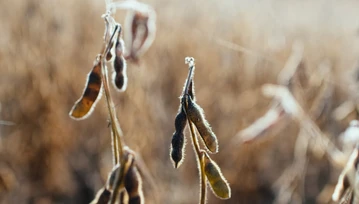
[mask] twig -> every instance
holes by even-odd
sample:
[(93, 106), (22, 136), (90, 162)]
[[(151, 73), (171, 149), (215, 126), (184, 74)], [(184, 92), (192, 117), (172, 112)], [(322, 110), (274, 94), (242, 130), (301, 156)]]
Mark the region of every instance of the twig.
[[(200, 201), (201, 204), (205, 204), (206, 200), (206, 179), (204, 171), (204, 166), (203, 159), (201, 155), (201, 151), (193, 125), (193, 124), (189, 118), (188, 116), (187, 119), (190, 128), (192, 143), (193, 144), (197, 159), (199, 170), (199, 174), (201, 182)], [(184, 95), (185, 107), (185, 112), (187, 115), (188, 105), (188, 96), (189, 98), (188, 92), (188, 88), (193, 76), (193, 72), (195, 68), (195, 65), (194, 58), (190, 57), (186, 57), (185, 59), (185, 63), (189, 65), (189, 71), (185, 87)]]
[[(121, 138), (123, 134), (118, 121), (116, 113), (115, 106), (113, 103), (109, 87), (108, 73), (105, 61), (105, 57), (110, 50), (112, 48), (108, 45), (110, 45), (113, 39), (116, 35), (118, 29), (120, 29), (118, 25), (116, 25), (114, 29), (113, 33), (102, 55), (102, 73), (103, 87), (105, 94), (107, 105), (109, 112), (111, 124), (112, 132), (113, 132), (112, 137), (113, 148), (115, 164), (120, 163), (118, 162), (123, 163), (122, 159), (124, 154), (123, 149), (124, 145), (125, 145)], [(106, 15), (104, 20), (108, 21), (108, 18), (112, 18), (110, 16)]]
[(187, 118), (190, 128), (191, 135), (192, 141), (195, 151), (199, 168), (199, 172), (201, 183), (200, 200), (200, 204), (205, 204), (206, 200), (206, 180), (204, 172), (204, 168), (203, 164), (200, 150), (196, 134), (195, 133), (192, 122)]

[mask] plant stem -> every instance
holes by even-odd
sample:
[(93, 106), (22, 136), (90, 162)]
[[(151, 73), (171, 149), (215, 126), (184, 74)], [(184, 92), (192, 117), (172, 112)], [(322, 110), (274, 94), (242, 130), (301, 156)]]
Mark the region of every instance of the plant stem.
[[(116, 114), (115, 107), (112, 100), (109, 89), (108, 82), (108, 76), (107, 69), (103, 68), (103, 86), (105, 94), (110, 117), (110, 121), (113, 134), (112, 133), (113, 148), (115, 164), (119, 163), (122, 159), (124, 154), (123, 152), (123, 148), (124, 142), (123, 142), (121, 137), (122, 135), (122, 131), (119, 125), (119, 123)], [(105, 62), (103, 62), (103, 66), (102, 67), (106, 67)]]
[[(206, 179), (204, 171), (204, 165), (203, 156), (202, 156), (200, 147), (198, 143), (197, 137), (194, 129), (193, 124), (187, 116), (187, 118), (190, 129), (192, 142), (196, 155), (198, 164), (197, 165), (199, 169), (200, 182), (200, 204), (205, 204), (206, 200)], [(194, 58), (190, 57), (186, 57), (185, 59), (185, 63), (189, 65), (189, 70), (187, 80), (185, 86), (184, 92), (182, 97), (185, 99), (183, 104), (185, 108), (184, 109), (184, 110), (187, 115), (188, 105), (188, 96), (189, 98), (188, 91), (189, 85), (193, 77), (193, 73), (195, 68), (195, 63)], [(183, 100), (180, 102), (183, 103)]]
[(205, 204), (206, 200), (206, 178), (204, 172), (204, 168), (203, 157), (201, 156), (201, 152), (196, 135), (193, 126), (193, 124), (187, 117), (190, 128), (192, 143), (194, 147), (197, 159), (199, 170), (199, 174), (201, 181), (200, 189), (201, 187), (200, 196), (200, 204)]
[(192, 79), (193, 75), (193, 74), (195, 67), (194, 59), (190, 57), (187, 57), (185, 60), (186, 65), (188, 62), (189, 66), (189, 70), (188, 75), (186, 82), (185, 88), (184, 95), (183, 97), (188, 94), (188, 91), (189, 85)]
[(109, 46), (116, 35), (118, 29), (119, 29), (118, 25), (116, 25), (110, 39), (109, 40), (105, 50), (104, 51), (100, 58), (100, 59), (102, 63), (102, 75), (103, 87), (105, 94), (107, 105), (109, 111), (111, 127), (112, 131), (113, 132), (111, 137), (112, 143), (114, 161), (115, 165), (119, 163), (123, 163), (122, 159), (124, 154), (123, 151), (123, 147), (124, 143), (121, 138), (122, 132), (116, 115), (115, 106), (114, 106), (110, 92), (109, 86), (108, 73), (105, 60), (107, 53), (110, 51), (111, 47)]
[[(114, 186), (113, 193), (111, 197), (110, 203), (113, 204), (116, 202), (119, 193), (124, 184), (124, 176), (127, 171), (125, 163), (126, 163), (126, 159), (124, 157), (124, 142), (122, 139), (122, 133), (116, 113), (115, 106), (112, 99), (110, 92), (108, 76), (108, 71), (106, 66), (106, 62), (105, 60), (107, 55), (111, 48), (110, 46), (112, 41), (115, 36), (118, 37), (117, 34), (118, 29), (120, 29), (118, 25), (116, 25), (110, 39), (107, 43), (106, 47), (100, 58), (102, 64), (101, 69), (102, 67), (102, 75), (103, 87), (110, 117), (110, 121), (112, 134), (111, 135), (112, 145), (113, 151), (114, 165), (120, 163), (120, 172), (116, 175), (115, 180)], [(112, 16), (107, 16), (110, 18)], [(104, 19), (107, 21), (109, 19)]]

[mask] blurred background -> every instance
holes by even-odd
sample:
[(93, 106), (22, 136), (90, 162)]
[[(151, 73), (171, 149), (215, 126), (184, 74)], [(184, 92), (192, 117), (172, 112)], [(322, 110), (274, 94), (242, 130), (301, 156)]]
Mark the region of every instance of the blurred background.
[[(320, 63), (327, 61), (331, 63), (329, 83), (332, 91), (321, 104), (325, 106), (319, 117), (313, 119), (336, 145), (338, 136), (357, 115), (353, 112), (340, 120), (333, 118), (333, 111), (342, 103), (348, 100), (356, 102), (358, 95), (359, 24), (358, 1), (313, 0), (299, 1), (265, 0), (185, 1), (145, 0), (157, 11), (157, 34), (154, 43), (138, 64), (128, 63), (128, 87), (125, 93), (113, 92), (119, 118), (127, 144), (140, 155), (158, 187), (153, 189), (144, 179), (144, 192), (147, 203), (197, 203), (199, 198), (199, 182), (195, 158), (191, 143), (187, 140), (185, 160), (179, 169), (174, 169), (170, 159), (169, 152), (175, 117), (179, 104), (179, 99), (188, 69), (184, 62), (186, 55), (196, 58), (196, 71), (195, 78), (197, 102), (204, 110), (207, 118), (219, 140), (219, 153), (211, 156), (220, 166), (232, 189), (232, 198), (224, 201), (217, 199), (209, 190), (207, 203), (273, 203), (277, 195), (274, 183), (293, 162), (293, 149), (299, 129), (297, 123), (289, 121), (280, 131), (268, 132), (265, 137), (249, 144), (239, 144), (237, 133), (250, 125), (270, 108), (271, 99), (262, 96), (261, 86), (266, 83), (277, 83), (277, 76), (291, 54), (293, 42), (300, 41), (304, 49), (302, 62), (308, 76), (314, 75)], [(101, 51), (104, 26), (101, 16), (105, 10), (105, 1), (97, 0), (43, 0), (1, 0), (0, 8), (0, 120), (13, 122), (0, 125), (0, 203), (89, 203), (105, 182), (112, 165), (110, 132), (105, 101), (101, 100), (91, 116), (87, 120), (75, 121), (69, 118), (68, 113), (76, 100), (81, 96), (88, 73), (96, 56)], [(298, 186), (301, 190), (298, 197), (292, 199), (289, 203), (331, 203), (331, 195), (341, 169), (333, 166), (325, 156), (315, 157), (309, 154), (306, 172)], [(309, 109), (318, 94), (318, 87), (309, 85), (300, 102), (305, 110)], [(123, 24), (126, 11), (117, 10), (116, 20)]]

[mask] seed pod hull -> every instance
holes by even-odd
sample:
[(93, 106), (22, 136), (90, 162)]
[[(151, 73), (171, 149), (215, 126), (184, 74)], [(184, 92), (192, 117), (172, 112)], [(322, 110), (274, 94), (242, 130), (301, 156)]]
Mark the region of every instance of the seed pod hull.
[(120, 169), (120, 165), (118, 163), (112, 170), (108, 177), (107, 182), (107, 187), (109, 190), (113, 190), (115, 181), (116, 175), (119, 174)]
[(217, 153), (218, 151), (218, 143), (216, 135), (215, 135), (206, 119), (205, 119), (203, 111), (201, 107), (194, 102), (191, 98), (192, 97), (187, 97), (187, 101), (188, 105), (187, 110), (187, 115), (190, 120), (190, 121), (194, 123), (204, 143), (208, 150), (213, 153)]
[[(110, 48), (108, 53), (107, 53), (105, 58), (107, 62), (112, 61), (113, 61), (114, 57), (115, 54), (113, 53), (114, 49), (114, 46), (116, 41), (112, 40), (111, 40), (111, 36), (115, 31), (116, 33), (115, 28), (117, 26), (114, 26), (112, 20), (110, 20), (109, 16), (105, 16), (107, 17), (104, 17), (105, 23), (105, 27), (106, 27), (104, 35), (104, 39), (105, 43), (106, 44), (108, 40), (108, 47)], [(104, 46), (102, 51), (100, 52), (102, 53), (105, 51), (106, 47), (107, 46)], [(121, 28), (119, 25), (119, 30), (121, 30)], [(109, 41), (110, 39), (111, 41)]]
[(182, 162), (184, 153), (184, 144), (185, 142), (184, 135), (183, 133), (175, 132), (172, 138), (172, 140), (171, 157), (175, 168), (178, 168)]
[(97, 58), (95, 62), (92, 70), (88, 75), (86, 86), (82, 96), (79, 100), (75, 102), (75, 104), (69, 114), (71, 118), (79, 120), (84, 119), (89, 116), (94, 108), (96, 103), (100, 97), (101, 93), (102, 82), (101, 75), (101, 59)]
[(103, 188), (99, 190), (96, 196), (96, 198), (89, 204), (107, 204), (109, 201), (111, 196), (111, 192), (107, 189), (105, 188)]
[(184, 130), (186, 126), (187, 122), (187, 117), (183, 109), (183, 106), (181, 105), (178, 113), (175, 119), (175, 131), (172, 137), (171, 148), (171, 157), (175, 168), (178, 168), (182, 161), (184, 153), (184, 145), (185, 143)]
[(120, 91), (125, 91), (127, 87), (127, 74), (126, 70), (127, 65), (124, 58), (122, 56), (118, 57), (116, 55), (113, 66), (115, 71), (113, 74), (112, 79), (113, 77), (113, 83), (117, 90)]
[(186, 93), (191, 97), (192, 101), (196, 101), (195, 97), (195, 93), (194, 84), (193, 75), (189, 82), (188, 87), (186, 86), (188, 82), (187, 83), (187, 79), (185, 82), (182, 93), (181, 101), (184, 105), (185, 101), (186, 96), (185, 98)]
[(115, 87), (116, 87), (118, 91), (125, 91), (127, 87), (127, 66), (124, 56), (123, 58), (124, 50), (124, 42), (121, 37), (121, 35), (122, 29), (119, 29), (117, 38), (115, 46), (115, 58), (113, 62), (114, 73), (112, 79), (113, 77), (113, 83)]
[(137, 196), (139, 195), (136, 196), (131, 198), (129, 198), (128, 203), (131, 204), (139, 204), (143, 203), (142, 200), (141, 196)]
[(216, 196), (222, 199), (229, 199), (231, 196), (231, 191), (228, 183), (222, 174), (220, 169), (218, 165), (212, 160), (209, 157), (205, 152), (204, 161), (204, 171), (212, 190)]
[(126, 43), (130, 46), (128, 46), (126, 59), (130, 59), (137, 62), (140, 57), (148, 50), (152, 43), (153, 43), (156, 31), (155, 23), (156, 19), (155, 13), (151, 12), (147, 13), (143, 13), (136, 11), (128, 11), (125, 22), (126, 31), (125, 35)]
[(188, 93), (192, 100), (193, 101), (197, 101), (195, 99), (195, 95), (194, 82), (193, 78), (192, 78), (189, 85), (188, 89)]
[(110, 48), (111, 46), (111, 48), (107, 54), (106, 57), (106, 61), (109, 62), (113, 60), (114, 59), (113, 48), (114, 44), (112, 41), (109, 45)]
[(182, 132), (182, 134), (186, 126), (187, 122), (187, 117), (183, 109), (183, 107), (181, 104), (178, 114), (176, 115), (175, 122), (175, 130), (178, 132)]
[(134, 166), (134, 162), (133, 161), (127, 172), (125, 178), (125, 188), (128, 194), (129, 198), (129, 204), (140, 204), (144, 203), (144, 201), (142, 189), (142, 180), (138, 171), (135, 165)]

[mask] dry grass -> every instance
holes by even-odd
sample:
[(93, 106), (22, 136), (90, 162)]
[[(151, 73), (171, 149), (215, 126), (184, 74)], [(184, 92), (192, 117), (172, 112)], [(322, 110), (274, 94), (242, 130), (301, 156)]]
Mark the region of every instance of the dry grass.
[[(359, 57), (358, 30), (359, 26), (357, 10), (359, 3), (352, 1), (266, 1), (232, 0), (221, 3), (212, 0), (192, 2), (153, 0), (144, 2), (151, 4), (157, 12), (157, 35), (153, 45), (138, 64), (128, 65), (128, 90), (122, 94), (113, 93), (119, 117), (128, 145), (141, 154), (159, 187), (156, 193), (149, 188), (149, 183), (144, 180), (144, 192), (147, 203), (155, 203), (153, 194), (157, 196), (161, 203), (195, 203), (198, 199), (198, 183), (195, 160), (186, 159), (182, 165), (187, 168), (173, 169), (168, 151), (173, 131), (173, 122), (187, 69), (183, 65), (184, 56), (196, 57), (196, 86), (198, 102), (206, 112), (206, 117), (218, 137), (220, 149), (218, 154), (213, 156), (231, 185), (232, 199), (223, 202), (209, 196), (209, 203), (267, 203), (274, 200), (272, 185), (291, 163), (298, 127), (294, 122), (289, 124), (281, 131), (252, 144), (244, 145), (232, 145), (234, 136), (266, 112), (271, 101), (261, 94), (261, 86), (266, 83), (275, 83), (279, 72), (283, 68), (290, 54), (293, 41), (300, 40), (304, 46), (303, 57), (307, 74), (314, 75), (319, 64), (327, 59), (332, 65), (330, 83), (334, 85), (333, 95), (327, 100), (327, 110), (316, 124), (334, 140), (356, 115), (352, 114), (340, 122), (332, 119), (331, 112), (343, 102), (349, 99), (357, 101), (357, 64)], [(104, 26), (100, 16), (105, 10), (103, 1), (46, 1), (39, 4), (36, 0), (0, 1), (0, 99), (1, 107), (0, 120), (15, 122), (15, 126), (1, 126), (0, 163), (0, 203), (89, 203), (103, 184), (111, 167), (110, 131), (106, 124), (107, 115), (104, 100), (99, 102), (95, 111), (87, 120), (81, 122), (70, 120), (68, 112), (82, 91), (86, 75), (92, 66), (93, 59), (100, 49)], [(313, 204), (325, 184), (335, 184), (341, 169), (334, 169), (325, 158), (310, 157), (305, 178), (304, 202)], [(317, 96), (315, 88), (301, 100), (306, 102), (305, 111)], [(117, 12), (117, 20), (122, 23), (124, 14)], [(188, 151), (186, 157), (194, 158), (192, 151)], [(241, 47), (235, 46), (226, 42), (235, 43)]]

